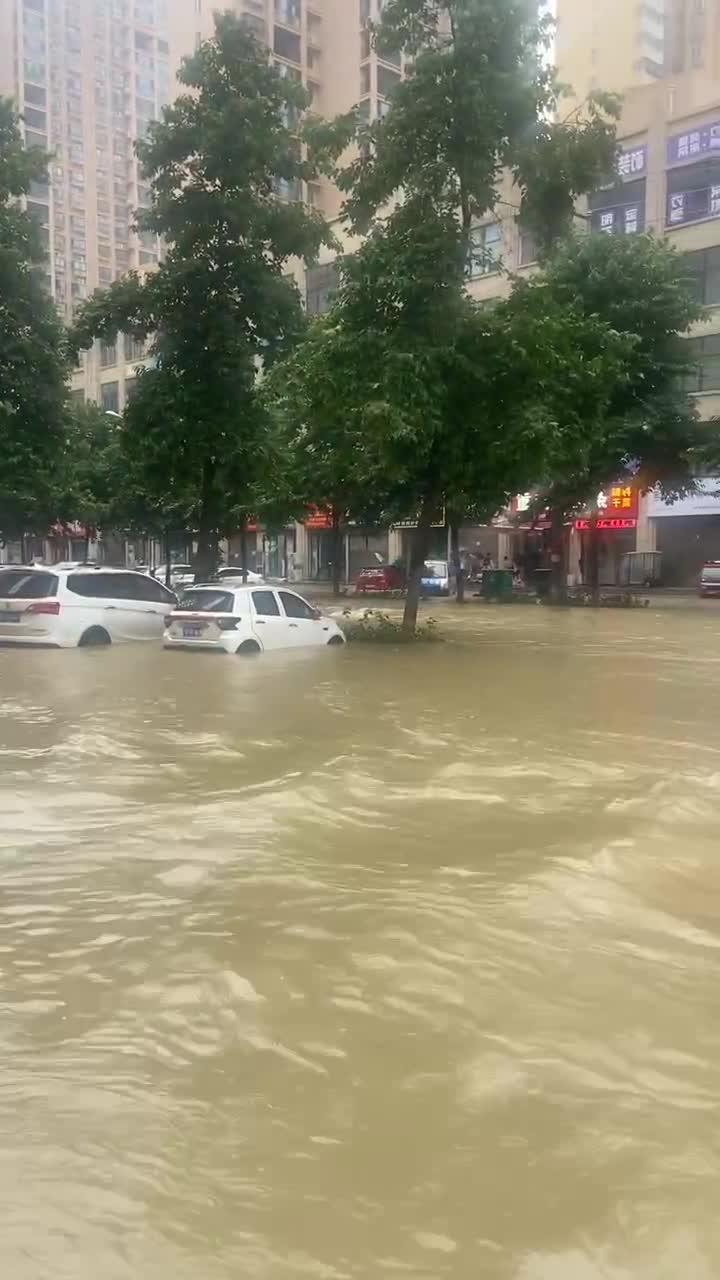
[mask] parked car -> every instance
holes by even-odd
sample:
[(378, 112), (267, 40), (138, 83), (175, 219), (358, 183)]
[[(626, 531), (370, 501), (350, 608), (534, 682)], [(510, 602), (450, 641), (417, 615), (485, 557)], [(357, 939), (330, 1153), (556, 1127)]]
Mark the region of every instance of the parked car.
[[(172, 589), (176, 590), (193, 585), (195, 578), (195, 573), (192, 565), (184, 563), (182, 564), (172, 564), (170, 568), (170, 584)], [(164, 584), (166, 579), (166, 574), (167, 566), (163, 564), (156, 567), (152, 572), (152, 576), (158, 581)]]
[(700, 596), (704, 598), (716, 597), (720, 597), (720, 561), (707, 561), (703, 567), (700, 578)]
[(450, 595), (450, 575), (448, 562), (444, 560), (429, 560), (425, 562), (421, 576), (421, 593), (425, 595)]
[(86, 568), (63, 570), (54, 566), (41, 568), (17, 567), (0, 571), (0, 643), (47, 646), (60, 648), (157, 639), (162, 636), (165, 616), (176, 603), (175, 595), (154, 579), (137, 572), (104, 568)]
[(164, 637), (165, 647), (222, 651), (231, 654), (250, 655), (269, 650), (344, 644), (344, 635), (336, 623), (293, 591), (253, 586), (230, 586), (209, 584), (195, 587), (183, 593), (176, 608), (168, 615)]
[[(225, 582), (235, 585), (243, 585), (243, 570), (241, 566), (221, 566), (213, 576), (212, 581)], [(248, 584), (259, 584), (265, 581), (262, 575), (250, 570), (245, 570), (245, 579)]]
[(356, 594), (379, 593), (386, 593), (404, 590), (406, 583), (405, 575), (401, 569), (394, 565), (376, 565), (362, 568), (355, 579), (354, 590)]

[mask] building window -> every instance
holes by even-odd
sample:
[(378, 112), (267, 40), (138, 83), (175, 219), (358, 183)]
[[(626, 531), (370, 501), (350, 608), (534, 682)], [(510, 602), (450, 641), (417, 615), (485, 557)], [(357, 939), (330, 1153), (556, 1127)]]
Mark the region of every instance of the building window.
[(471, 241), (468, 266), (468, 273), (471, 279), (496, 272), (500, 268), (502, 251), (502, 232), (500, 224), (496, 222), (493, 222), (474, 227), (471, 233)]
[(301, 15), (301, 5), (300, 0), (275, 0), (274, 10), (275, 14), (275, 19), (279, 23), (296, 28), (300, 27)]
[(712, 217), (720, 217), (720, 158), (713, 157), (699, 163), (670, 170), (667, 176), (667, 197), (666, 226), (671, 227)]
[(519, 239), (519, 266), (526, 266), (537, 261), (538, 253), (538, 249), (536, 240), (532, 233), (526, 232), (521, 232)]
[(308, 268), (306, 272), (306, 309), (308, 314), (313, 315), (321, 314), (327, 311), (331, 306), (333, 295), (339, 285), (339, 271), (335, 262), (324, 265)]
[(390, 96), (400, 82), (401, 77), (399, 73), (385, 66), (378, 64), (377, 69), (377, 91), (380, 96), (386, 98)]
[(690, 358), (694, 366), (685, 383), (687, 392), (720, 391), (720, 334), (699, 338), (695, 338), (686, 340)]
[(697, 252), (688, 253), (685, 257), (688, 275), (688, 286), (696, 302), (702, 306), (720, 305), (720, 247), (715, 247)]
[(144, 359), (145, 353), (145, 345), (143, 340), (135, 338), (130, 335), (125, 335), (124, 340), (124, 348), (125, 362), (130, 363), (140, 361)]
[(591, 230), (612, 234), (630, 234), (642, 231), (645, 225), (645, 179), (640, 179), (633, 182), (626, 182), (612, 190), (599, 191), (591, 195), (589, 202), (591, 214)]
[(301, 47), (300, 36), (281, 27), (274, 27), (273, 48), (275, 54), (291, 62), (300, 64), (301, 58)]
[(360, 93), (361, 97), (366, 97), (370, 92), (370, 66), (367, 64), (360, 68)]
[(108, 368), (117, 365), (117, 352), (116, 343), (111, 343), (101, 342), (100, 347), (100, 364), (101, 368)]
[(101, 402), (103, 410), (118, 413), (119, 413), (119, 383), (116, 381), (102, 384), (101, 389)]

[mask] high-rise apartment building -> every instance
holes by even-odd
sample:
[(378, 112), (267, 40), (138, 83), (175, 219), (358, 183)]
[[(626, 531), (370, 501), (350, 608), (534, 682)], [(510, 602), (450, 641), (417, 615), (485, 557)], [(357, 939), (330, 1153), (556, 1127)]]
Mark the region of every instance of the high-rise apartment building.
[[(675, 0), (642, 0), (638, 3), (629, 3), (625, 0), (557, 0), (556, 12), (557, 24), (555, 55), (562, 81), (570, 85), (576, 99), (583, 100), (593, 88), (622, 93), (628, 87), (650, 82), (662, 76), (666, 68), (668, 23), (666, 10), (675, 4)], [(680, 0), (691, 5), (695, 0)]]
[[(98, 286), (106, 285), (129, 269), (151, 268), (158, 260), (159, 246), (156, 236), (133, 231), (134, 210), (148, 202), (148, 192), (141, 182), (133, 144), (174, 94), (176, 66), (183, 51), (174, 39), (170, 11), (189, 8), (196, 0), (0, 0), (0, 92), (13, 97), (22, 115), (26, 142), (52, 153), (47, 182), (33, 184), (26, 207), (38, 225), (47, 251), (47, 283), (61, 312), (69, 319), (75, 307)], [(98, 400), (114, 413), (122, 410), (141, 350), (130, 341), (112, 347), (100, 346), (83, 356), (75, 378), (76, 391)]]
[[(370, 44), (366, 20), (377, 17), (383, 0), (352, 0), (350, 5), (331, 0), (209, 0), (0, 0), (0, 93), (13, 97), (21, 113), (26, 141), (52, 153), (47, 183), (34, 183), (27, 206), (38, 225), (48, 253), (47, 284), (66, 319), (86, 296), (132, 269), (151, 269), (159, 257), (157, 238), (133, 231), (134, 211), (147, 203), (149, 194), (138, 171), (133, 144), (177, 92), (176, 74), (181, 59), (212, 33), (214, 13), (223, 6), (244, 17), (284, 75), (303, 81), (316, 111), (329, 117), (357, 103), (369, 120), (387, 111), (388, 97), (400, 77), (399, 59), (378, 57)], [(142, 351), (130, 340), (96, 347), (84, 355), (73, 380), (76, 393), (98, 401), (112, 412), (123, 411)], [(339, 208), (338, 192), (322, 180), (300, 190), (278, 183), (278, 193), (289, 199), (303, 199), (333, 219)], [(327, 264), (308, 274), (307, 296), (310, 309), (320, 309), (335, 276)]]

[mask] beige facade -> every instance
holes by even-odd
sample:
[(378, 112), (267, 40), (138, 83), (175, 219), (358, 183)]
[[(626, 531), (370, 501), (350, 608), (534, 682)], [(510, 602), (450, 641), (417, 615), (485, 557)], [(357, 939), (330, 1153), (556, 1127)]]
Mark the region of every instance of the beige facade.
[(557, 0), (556, 11), (557, 24), (555, 54), (561, 80), (571, 86), (576, 99), (582, 100), (594, 89), (623, 92), (630, 86), (641, 85), (663, 75), (665, 67), (667, 33), (666, 10), (674, 0), (643, 0), (639, 3), (629, 3), (625, 0)]
[[(47, 183), (33, 185), (27, 207), (39, 225), (48, 251), (47, 281), (59, 308), (69, 321), (76, 306), (98, 286), (106, 285), (129, 269), (148, 270), (158, 262), (158, 238), (133, 231), (134, 210), (147, 202), (148, 194), (139, 174), (132, 144), (174, 96), (178, 61), (185, 51), (182, 15), (193, 10), (198, 0), (0, 0), (0, 91), (14, 98), (23, 116), (26, 140), (52, 153)], [(74, 378), (74, 390), (104, 403), (106, 408), (117, 413), (123, 408), (140, 352), (121, 341), (116, 350), (95, 348), (83, 356)]]

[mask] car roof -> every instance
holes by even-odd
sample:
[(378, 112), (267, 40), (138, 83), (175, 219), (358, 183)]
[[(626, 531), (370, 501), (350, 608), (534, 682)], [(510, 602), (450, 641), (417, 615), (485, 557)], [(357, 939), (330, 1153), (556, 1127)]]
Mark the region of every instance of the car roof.
[[(215, 591), (221, 590), (226, 593), (235, 592), (240, 592), (260, 589), (273, 590), (275, 589), (272, 585), (265, 582), (232, 583), (224, 582), (222, 580), (215, 582), (205, 582), (195, 584), (188, 589), (192, 591), (196, 590)], [(286, 589), (283, 585), (282, 589)]]

